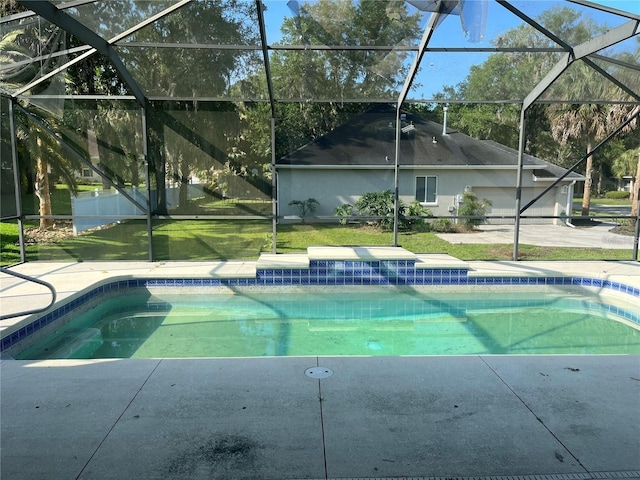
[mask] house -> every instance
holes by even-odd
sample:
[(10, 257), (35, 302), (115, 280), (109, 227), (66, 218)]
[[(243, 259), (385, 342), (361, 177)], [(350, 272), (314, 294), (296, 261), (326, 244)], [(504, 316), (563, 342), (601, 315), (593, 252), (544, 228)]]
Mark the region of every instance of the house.
[[(492, 141), (481, 141), (410, 113), (402, 113), (398, 180), (399, 196), (406, 204), (418, 200), (436, 216), (454, 216), (465, 191), (473, 191), (480, 200), (487, 198), (493, 203), (486, 213), (490, 216), (514, 217), (515, 213), (516, 182), (518, 168), (517, 151)], [(314, 214), (316, 222), (333, 218), (336, 207), (349, 203), (353, 205), (363, 193), (394, 190), (395, 174), (395, 107), (380, 105), (276, 161), (278, 214), (285, 219), (297, 219), (300, 210), (289, 202), (315, 198), (319, 203)], [(533, 156), (525, 155), (523, 160), (522, 199), (523, 206), (538, 195), (565, 173), (565, 169)], [(584, 181), (584, 177), (575, 173), (570, 173), (523, 214), (534, 216), (562, 216), (571, 204), (574, 183)], [(523, 219), (522, 223), (558, 223), (557, 219)], [(490, 223), (513, 223), (513, 219), (493, 218)]]

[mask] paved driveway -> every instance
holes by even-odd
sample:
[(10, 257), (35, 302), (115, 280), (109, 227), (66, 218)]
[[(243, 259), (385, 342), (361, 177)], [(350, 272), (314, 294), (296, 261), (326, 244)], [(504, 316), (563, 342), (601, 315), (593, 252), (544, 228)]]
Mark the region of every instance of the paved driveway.
[[(590, 213), (596, 213), (604, 215), (618, 216), (627, 216), (631, 215), (631, 206), (611, 205), (590, 205)], [(574, 211), (580, 212), (582, 207), (581, 201), (573, 204)]]
[[(604, 223), (594, 226), (573, 228), (562, 225), (520, 225), (519, 243), (542, 246), (623, 249), (632, 249), (634, 240), (632, 236), (619, 235), (610, 231), (616, 225), (609, 223)], [(481, 225), (478, 232), (468, 233), (438, 234), (438, 236), (452, 244), (513, 244), (514, 238), (514, 227), (510, 225)]]

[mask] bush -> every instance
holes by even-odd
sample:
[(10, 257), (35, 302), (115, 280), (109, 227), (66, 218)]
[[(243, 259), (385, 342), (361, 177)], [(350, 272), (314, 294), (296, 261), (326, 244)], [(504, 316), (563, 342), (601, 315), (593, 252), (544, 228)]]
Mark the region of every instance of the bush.
[(305, 200), (293, 200), (289, 202), (290, 206), (296, 205), (299, 209), (303, 224), (305, 222), (305, 218), (308, 213), (314, 213), (319, 203), (315, 198), (309, 198)]
[(341, 217), (338, 222), (344, 226), (347, 222), (347, 218), (345, 218), (351, 216), (355, 213), (353, 213), (354, 209), (352, 205), (350, 204), (345, 204), (341, 206), (336, 208), (334, 212), (336, 216)]
[(626, 191), (610, 191), (605, 193), (605, 198), (610, 199), (629, 199), (630, 197), (630, 193)]
[[(400, 204), (400, 216), (417, 217), (432, 216), (432, 212), (415, 199), (406, 209), (402, 201)], [(400, 218), (401, 225), (404, 229), (411, 230), (419, 226), (426, 225), (424, 218), (410, 218), (406, 219)]]
[[(336, 208), (335, 215), (341, 217), (340, 224), (346, 224), (348, 216), (378, 217), (371, 220), (370, 223), (384, 229), (389, 229), (393, 228), (394, 213), (394, 194), (392, 190), (387, 190), (380, 192), (368, 192), (364, 194), (356, 201), (354, 205), (346, 204)], [(425, 223), (423, 218), (402, 218), (405, 217), (432, 216), (431, 211), (423, 206), (417, 201), (412, 202), (408, 207), (402, 200), (399, 200), (398, 210), (400, 227), (406, 230), (409, 230)]]
[(369, 192), (364, 194), (355, 202), (354, 207), (362, 216), (381, 217), (372, 221), (373, 224), (383, 228), (388, 229), (393, 227), (394, 205), (394, 193), (390, 190), (379, 192)]
[(459, 216), (466, 217), (475, 217), (473, 218), (464, 218), (460, 219), (461, 224), (468, 229), (472, 229), (480, 224), (484, 223), (486, 214), (487, 207), (492, 205), (491, 201), (484, 199), (482, 201), (478, 200), (476, 195), (472, 192), (464, 192), (462, 204), (459, 208), (457, 212)]
[(452, 233), (456, 232), (455, 226), (451, 220), (447, 218), (439, 218), (434, 220), (430, 223), (430, 227), (432, 231), (439, 233)]

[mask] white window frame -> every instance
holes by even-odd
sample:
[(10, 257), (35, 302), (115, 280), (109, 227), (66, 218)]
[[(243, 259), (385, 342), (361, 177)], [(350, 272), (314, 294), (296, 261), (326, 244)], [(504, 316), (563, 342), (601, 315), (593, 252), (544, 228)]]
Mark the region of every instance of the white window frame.
[[(434, 175), (417, 175), (415, 178), (415, 185), (414, 193), (415, 199), (423, 205), (435, 206), (438, 205), (438, 176)], [(429, 197), (429, 191), (427, 188), (429, 183), (429, 179), (434, 179), (435, 185), (433, 193), (432, 191), (434, 201), (426, 201)], [(422, 179), (424, 187), (424, 197), (419, 199), (418, 194), (418, 185), (419, 179)]]

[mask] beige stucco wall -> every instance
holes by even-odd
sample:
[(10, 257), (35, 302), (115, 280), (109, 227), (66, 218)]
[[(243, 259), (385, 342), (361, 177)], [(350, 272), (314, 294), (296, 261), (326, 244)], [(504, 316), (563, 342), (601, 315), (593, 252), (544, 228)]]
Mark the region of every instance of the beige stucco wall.
[(280, 216), (294, 216), (299, 214), (299, 209), (295, 206), (288, 206), (289, 202), (293, 200), (305, 200), (309, 198), (314, 198), (320, 203), (313, 215), (317, 216), (333, 216), (336, 208), (346, 203), (354, 204), (362, 193), (380, 191), (394, 188), (394, 169), (369, 171), (365, 170), (334, 170), (310, 169), (306, 170), (296, 169), (283, 169), (278, 172), (278, 207)]
[[(488, 215), (511, 217), (515, 215), (515, 202), (516, 170), (488, 170), (452, 169), (450, 170), (401, 170), (399, 195), (406, 202), (413, 201), (416, 175), (434, 175), (438, 177), (438, 194), (437, 205), (425, 205), (437, 216), (445, 216), (450, 215), (449, 207), (459, 207), (458, 197), (464, 193), (465, 188), (469, 186), (479, 199), (489, 199), (493, 205), (487, 209)], [(541, 215), (548, 216), (558, 215), (565, 210), (567, 194), (562, 192), (562, 186), (558, 185), (541, 198), (522, 215), (531, 216)], [(543, 192), (550, 182), (534, 182), (532, 170), (524, 170), (522, 180), (523, 186), (521, 206), (525, 205)], [(553, 223), (554, 219), (523, 219), (522, 223)], [(513, 223), (512, 219), (492, 219), (490, 223)]]
[[(293, 200), (304, 200), (314, 197), (320, 204), (313, 215), (319, 217), (333, 217), (335, 208), (346, 203), (354, 204), (362, 193), (394, 189), (394, 168), (371, 170), (293, 169), (280, 169), (278, 173), (279, 216), (298, 216), (299, 208), (287, 204)], [(409, 203), (415, 199), (415, 177), (419, 175), (434, 175), (438, 177), (438, 193), (437, 204), (427, 206), (435, 216), (450, 216), (449, 206), (458, 206), (457, 196), (463, 193), (466, 185), (481, 199), (488, 198), (493, 204), (488, 210), (488, 215), (513, 216), (515, 211), (516, 170), (486, 170), (456, 169), (442, 170), (412, 169), (400, 169), (399, 178), (399, 195), (404, 202)], [(560, 185), (549, 192), (525, 213), (525, 215), (558, 215), (565, 209), (567, 196), (561, 189)], [(534, 182), (532, 171), (526, 169), (523, 173), (523, 185), (522, 202), (523, 206), (546, 188), (549, 182)], [(552, 223), (553, 219), (523, 219), (523, 223)], [(512, 220), (492, 220), (492, 223), (512, 223)]]

